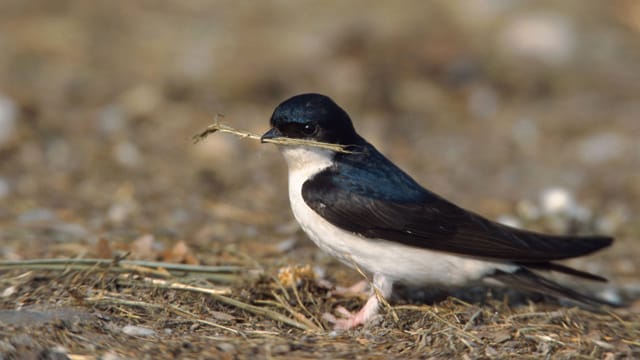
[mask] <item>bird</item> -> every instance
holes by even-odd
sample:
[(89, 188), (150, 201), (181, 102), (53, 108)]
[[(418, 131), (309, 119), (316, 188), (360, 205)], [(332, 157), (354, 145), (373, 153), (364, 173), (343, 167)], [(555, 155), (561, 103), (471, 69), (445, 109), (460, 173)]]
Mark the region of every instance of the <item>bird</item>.
[(420, 185), (356, 132), (349, 115), (327, 95), (307, 93), (291, 97), (278, 105), (270, 118), (271, 128), (261, 136), (262, 143), (272, 139), (299, 139), (341, 145), (344, 151), (301, 144), (277, 144), (288, 166), (288, 194), (293, 215), (306, 235), (321, 249), (348, 266), (371, 275), (371, 290), (365, 305), (354, 314), (341, 307), (338, 312), (343, 317), (327, 316), (335, 329), (351, 329), (366, 323), (376, 316), (382, 301), (389, 298), (396, 283), (410, 286), (452, 288), (483, 284), (527, 290), (562, 298), (593, 308), (612, 304), (602, 299), (576, 291), (538, 274), (542, 271), (552, 271), (597, 281), (607, 281), (603, 277), (560, 264), (555, 261), (591, 254), (612, 244), (614, 238), (605, 236), (550, 235), (507, 226), (460, 207)]

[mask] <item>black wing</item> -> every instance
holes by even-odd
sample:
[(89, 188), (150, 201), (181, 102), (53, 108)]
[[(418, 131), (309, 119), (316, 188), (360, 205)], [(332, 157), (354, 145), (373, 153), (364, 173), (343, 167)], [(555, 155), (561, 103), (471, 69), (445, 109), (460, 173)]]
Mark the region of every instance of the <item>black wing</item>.
[(320, 172), (303, 185), (302, 194), (306, 204), (332, 224), (368, 238), (378, 238), (401, 243), (410, 246), (480, 258), (525, 263), (537, 268), (545, 268), (553, 266), (549, 261), (569, 258), (591, 253), (612, 243), (612, 238), (599, 236), (552, 236), (513, 228), (493, 222), (457, 206), (423, 188), (369, 145), (366, 152), (355, 154), (336, 154), (337, 164)]

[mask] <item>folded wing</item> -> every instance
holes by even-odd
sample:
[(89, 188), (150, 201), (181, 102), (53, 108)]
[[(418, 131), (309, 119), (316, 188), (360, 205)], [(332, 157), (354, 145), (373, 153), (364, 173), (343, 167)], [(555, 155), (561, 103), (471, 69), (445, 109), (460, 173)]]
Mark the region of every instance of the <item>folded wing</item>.
[[(366, 158), (353, 158), (354, 155), (346, 155), (338, 164), (319, 173), (305, 183), (302, 190), (304, 200), (310, 207), (330, 223), (368, 238), (395, 241), (409, 246), (479, 258), (529, 264), (536, 268), (557, 267), (549, 270), (562, 271), (562, 267), (548, 262), (587, 254), (612, 244), (612, 238), (601, 236), (554, 236), (514, 228), (493, 222), (457, 206), (423, 188), (375, 150), (372, 147)], [(362, 167), (363, 161), (375, 161), (376, 167)]]

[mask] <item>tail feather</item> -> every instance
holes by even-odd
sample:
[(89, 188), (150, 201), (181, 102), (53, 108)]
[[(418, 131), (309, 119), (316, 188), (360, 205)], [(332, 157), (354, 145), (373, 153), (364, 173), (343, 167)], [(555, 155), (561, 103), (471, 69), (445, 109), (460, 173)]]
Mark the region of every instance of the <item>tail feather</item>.
[(541, 270), (554, 271), (578, 277), (590, 280), (602, 282), (607, 282), (608, 280), (601, 276), (584, 271), (579, 270), (563, 265), (555, 263), (547, 262), (543, 262), (541, 263), (520, 263), (520, 265), (526, 268)]
[(581, 293), (538, 275), (531, 271), (525, 268), (521, 268), (512, 273), (498, 270), (492, 277), (505, 285), (522, 290), (535, 292), (569, 300), (594, 310), (596, 310), (604, 306), (619, 307), (621, 304), (614, 303), (588, 295)]

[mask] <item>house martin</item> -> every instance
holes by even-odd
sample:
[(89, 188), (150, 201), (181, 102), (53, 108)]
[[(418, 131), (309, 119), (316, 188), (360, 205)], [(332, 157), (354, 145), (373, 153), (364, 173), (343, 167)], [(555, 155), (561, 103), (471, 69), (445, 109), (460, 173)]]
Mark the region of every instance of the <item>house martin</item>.
[(336, 151), (305, 145), (278, 145), (288, 165), (289, 199), (294, 216), (308, 237), (322, 249), (348, 266), (360, 269), (372, 275), (372, 291), (364, 307), (356, 313), (339, 310), (343, 318), (328, 317), (337, 329), (348, 329), (363, 324), (376, 315), (381, 299), (390, 297), (394, 282), (412, 286), (460, 287), (479, 283), (507, 286), (565, 298), (590, 307), (598, 307), (608, 302), (570, 289), (535, 273), (540, 270), (553, 271), (593, 280), (607, 281), (602, 277), (559, 264), (554, 261), (586, 255), (613, 244), (613, 238), (604, 236), (568, 236), (550, 235), (514, 228), (492, 221), (456, 205), (421, 186), (357, 133), (348, 114), (328, 97), (318, 94), (303, 94), (292, 97), (278, 105), (270, 119), (271, 128), (261, 139), (288, 138), (305, 139), (346, 146), (347, 152)]

